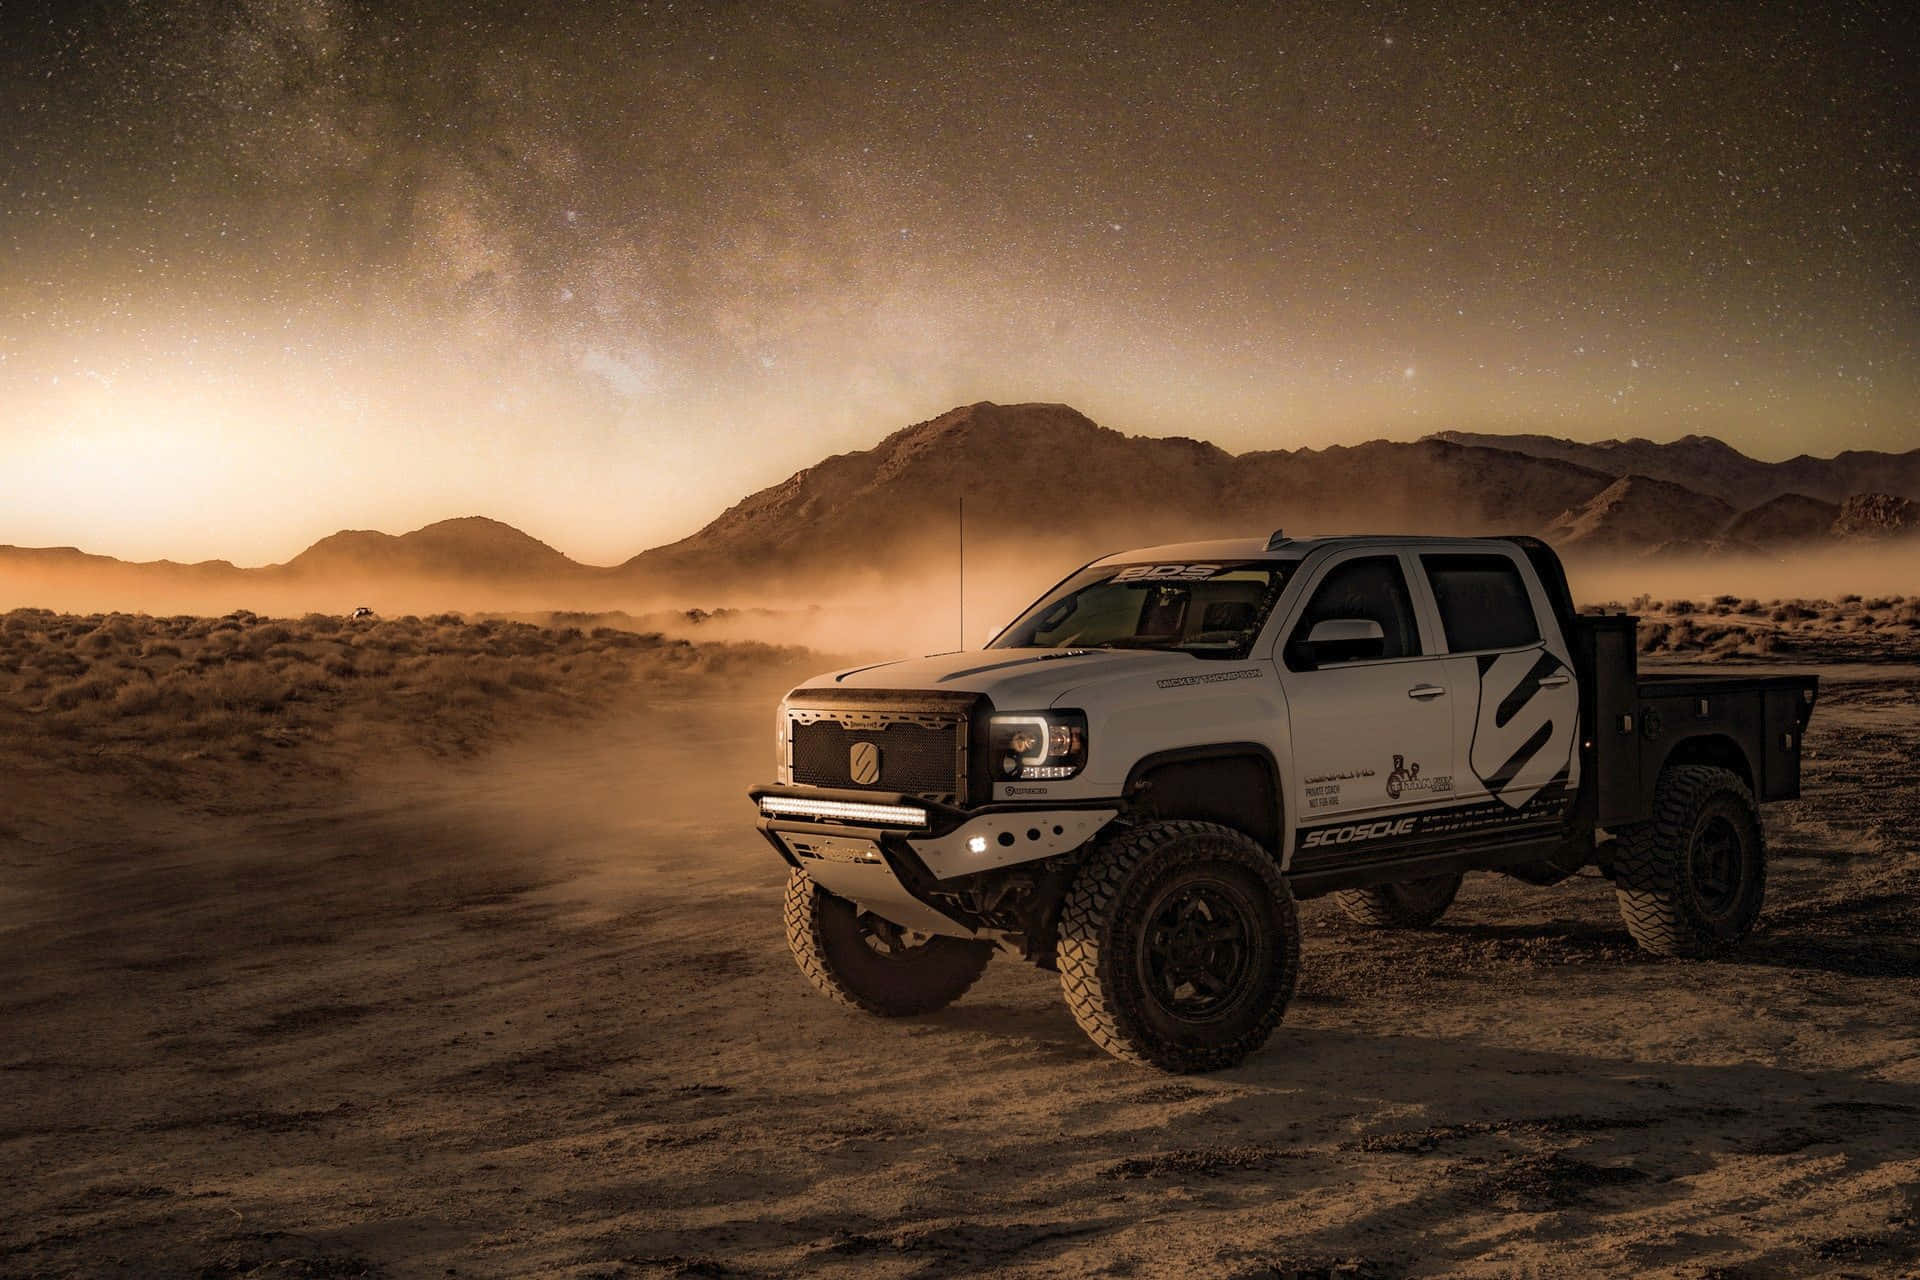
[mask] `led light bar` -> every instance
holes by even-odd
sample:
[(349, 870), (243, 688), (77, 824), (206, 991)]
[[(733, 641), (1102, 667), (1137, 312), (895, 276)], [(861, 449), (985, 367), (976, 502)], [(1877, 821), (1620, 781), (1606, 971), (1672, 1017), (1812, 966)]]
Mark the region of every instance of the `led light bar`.
[(764, 796), (759, 803), (764, 814), (925, 827), (929, 824), (925, 809), (906, 806), (834, 801), (792, 797)]

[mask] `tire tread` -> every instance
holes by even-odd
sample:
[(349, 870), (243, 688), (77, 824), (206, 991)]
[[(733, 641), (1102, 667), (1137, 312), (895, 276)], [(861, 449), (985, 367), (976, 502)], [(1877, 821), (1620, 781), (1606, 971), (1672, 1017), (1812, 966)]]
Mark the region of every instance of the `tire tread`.
[[(1656, 785), (1653, 816), (1618, 833), (1612, 859), (1618, 908), (1631, 936), (1640, 947), (1654, 954), (1678, 958), (1696, 958), (1713, 953), (1726, 945), (1707, 934), (1690, 916), (1688, 896), (1684, 882), (1694, 817), (1717, 791), (1732, 792), (1759, 830), (1755, 802), (1749, 788), (1730, 769), (1686, 764), (1664, 769)], [(1764, 843), (1760, 849), (1761, 892), (1764, 893)]]
[(863, 990), (837, 970), (828, 954), (822, 912), (827, 896), (802, 869), (792, 868), (789, 874), (783, 909), (786, 938), (797, 965), (813, 987), (840, 1005), (877, 1017), (903, 1017), (933, 1012), (958, 1000), (984, 973), (993, 955), (992, 945), (935, 937), (929, 945), (938, 946), (953, 959), (936, 982), (914, 993), (890, 995)]
[(1132, 1020), (1118, 1002), (1116, 986), (1103, 970), (1100, 940), (1135, 867), (1171, 840), (1192, 837), (1223, 837), (1246, 842), (1247, 836), (1221, 825), (1191, 820), (1163, 820), (1125, 828), (1098, 845), (1082, 866), (1063, 904), (1058, 932), (1057, 960), (1063, 997), (1076, 1022), (1095, 1044), (1122, 1061), (1181, 1073), (1212, 1071), (1236, 1065), (1266, 1042), (1281, 1019), (1298, 980), (1300, 937), (1289, 888), (1269, 859), (1269, 885), (1285, 905), (1283, 937), (1278, 940), (1283, 976), (1276, 1000), (1258, 1023), (1230, 1041), (1203, 1049), (1184, 1047), (1175, 1053), (1130, 1029)]

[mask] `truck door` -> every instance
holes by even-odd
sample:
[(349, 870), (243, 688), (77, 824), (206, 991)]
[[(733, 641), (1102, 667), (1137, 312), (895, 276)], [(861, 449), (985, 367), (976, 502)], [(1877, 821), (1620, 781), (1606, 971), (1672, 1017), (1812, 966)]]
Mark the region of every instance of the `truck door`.
[[(1305, 603), (1286, 625), (1280, 659), (1284, 667), (1294, 761), (1289, 805), (1299, 831), (1318, 829), (1319, 844), (1356, 845), (1356, 853), (1376, 839), (1371, 830), (1391, 824), (1345, 824), (1344, 819), (1415, 811), (1450, 800), (1455, 746), (1452, 700), (1446, 660), (1424, 642), (1400, 555), (1362, 548), (1347, 552), (1322, 568), (1304, 596)], [(1376, 623), (1380, 636), (1314, 645), (1309, 638), (1322, 623)], [(1348, 626), (1330, 631), (1366, 632), (1368, 628)]]
[(1488, 825), (1506, 825), (1497, 819), (1557, 818), (1578, 782), (1577, 734), (1580, 697), (1571, 657), (1544, 593), (1519, 557), (1491, 549), (1420, 554), (1422, 585), (1431, 593), (1449, 657), (1445, 660), (1456, 701), (1454, 716), (1457, 791), (1463, 801), (1477, 801), (1489, 808)]

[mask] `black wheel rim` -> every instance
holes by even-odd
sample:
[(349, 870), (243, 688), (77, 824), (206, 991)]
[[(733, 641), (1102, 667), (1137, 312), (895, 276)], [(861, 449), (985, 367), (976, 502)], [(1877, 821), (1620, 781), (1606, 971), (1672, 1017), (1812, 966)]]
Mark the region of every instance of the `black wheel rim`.
[(1704, 914), (1714, 917), (1724, 916), (1732, 910), (1740, 898), (1744, 876), (1744, 844), (1740, 833), (1731, 820), (1724, 816), (1714, 815), (1696, 832), (1690, 856), (1690, 872), (1697, 903)]
[(1189, 881), (1171, 887), (1158, 898), (1147, 913), (1140, 954), (1141, 977), (1150, 998), (1168, 1013), (1187, 1020), (1207, 1019), (1235, 1002), (1243, 990), (1251, 965), (1255, 925), (1244, 899), (1225, 885), (1211, 881)]

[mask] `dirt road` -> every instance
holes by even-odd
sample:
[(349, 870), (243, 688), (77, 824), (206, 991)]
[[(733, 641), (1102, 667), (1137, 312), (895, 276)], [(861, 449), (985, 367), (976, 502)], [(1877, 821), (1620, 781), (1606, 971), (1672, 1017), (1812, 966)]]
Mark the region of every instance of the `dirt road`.
[(1826, 667), (1804, 800), (1769, 812), (1775, 874), (1762, 932), (1733, 961), (1661, 963), (1633, 951), (1599, 879), (1542, 891), (1475, 876), (1441, 927), (1418, 934), (1375, 934), (1312, 902), (1302, 994), (1269, 1047), (1241, 1069), (1206, 1078), (1165, 1078), (1108, 1060), (1073, 1026), (1050, 976), (1002, 958), (965, 1002), (935, 1017), (895, 1023), (861, 1020), (811, 994), (787, 957), (778, 924), (782, 869), (753, 833), (744, 790), (772, 752), (766, 690), (674, 697), (574, 734), (524, 741), (473, 764), (389, 770), (342, 799), (232, 817), (105, 801), (77, 784), (65, 814), (0, 830), (0, 1276), (361, 1276), (1513, 1275), (1913, 1275), (1920, 1259), (1920, 796), (1920, 670)]

